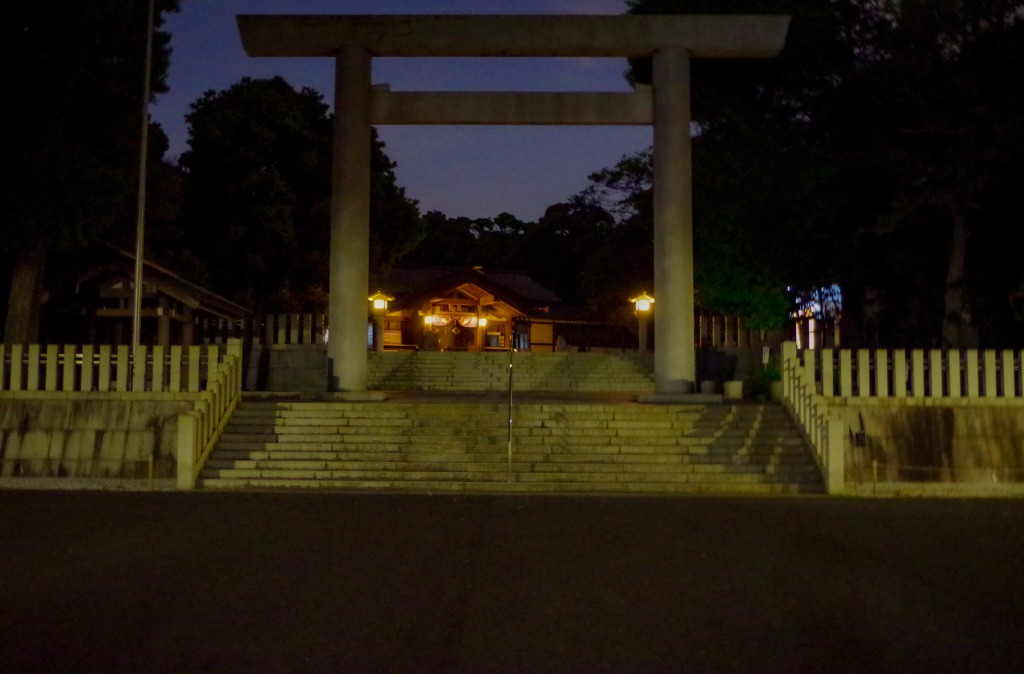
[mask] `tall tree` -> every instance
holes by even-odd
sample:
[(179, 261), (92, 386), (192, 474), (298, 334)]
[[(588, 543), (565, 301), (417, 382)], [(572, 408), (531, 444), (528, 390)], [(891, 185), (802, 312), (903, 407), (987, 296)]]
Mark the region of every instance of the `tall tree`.
[[(329, 225), (332, 119), (320, 93), (307, 88), (297, 91), (279, 76), (272, 79), (245, 79), (221, 92), (208, 92), (193, 104), (188, 119), (190, 133), (189, 148), (180, 161), (187, 175), (176, 266), (223, 294), (258, 311), (323, 310), (329, 263)], [(416, 244), (422, 234), (418, 209), (398, 184), (391, 163), (374, 131), (372, 139), (371, 192), (371, 272), (379, 272)]]
[[(609, 255), (616, 223), (613, 215), (600, 206), (578, 195), (565, 202), (549, 206), (539, 221), (530, 227), (524, 246), (525, 269), (537, 280), (553, 290), (567, 303), (578, 305), (589, 304), (593, 309), (606, 310), (608, 290), (606, 279), (621, 270), (622, 260)], [(617, 289), (621, 295), (622, 288), (620, 283)]]
[[(786, 288), (810, 290), (836, 281), (833, 234), (842, 201), (836, 182), (837, 172), (828, 159), (825, 140), (816, 122), (824, 102), (856, 64), (856, 44), (871, 28), (854, 10), (855, 0), (629, 0), (631, 13), (790, 14), (791, 22), (783, 52), (775, 59), (698, 59), (691, 62), (693, 115), (697, 132), (693, 142), (695, 278), (699, 303), (705, 308), (745, 317), (760, 327), (777, 327), (787, 319), (791, 302)], [(650, 82), (650, 60), (634, 59), (627, 77), (634, 82)]]
[[(734, 121), (738, 118), (774, 116), (795, 121), (804, 120), (813, 113), (815, 101), (834, 88), (844, 74), (854, 67), (856, 44), (873, 30), (871, 23), (863, 18), (859, 0), (627, 0), (628, 11), (633, 14), (782, 14), (791, 16), (785, 47), (779, 57), (767, 59), (696, 59), (691, 65), (693, 119), (705, 127), (721, 120)], [(633, 59), (626, 77), (633, 82), (651, 83), (651, 59)]]
[[(785, 241), (792, 251), (782, 279), (805, 289), (839, 280), (843, 294), (843, 335), (846, 344), (942, 345), (1010, 344), (1024, 329), (1016, 315), (1023, 278), (1003, 251), (1020, 249), (1020, 228), (1012, 226), (1021, 172), (1021, 95), (1008, 73), (1017, 72), (1022, 61), (1024, 6), (1019, 0), (783, 0), (630, 0), (631, 12), (791, 13), (790, 31), (781, 58), (756, 62), (700, 60), (693, 63), (693, 98), (700, 135), (694, 146), (696, 243), (728, 243), (727, 251), (742, 250), (742, 241), (758, 244), (740, 262), (745, 274), (764, 279), (750, 255), (773, 250), (785, 257), (773, 243)], [(707, 170), (726, 158), (743, 181), (730, 197), (714, 189), (730, 182), (729, 172)], [(727, 221), (718, 216), (756, 200), (763, 204), (760, 214), (748, 207)], [(635, 61), (630, 75), (637, 82), (649, 77), (648, 63)], [(721, 246), (713, 246), (715, 259), (722, 259)], [(716, 233), (699, 231), (712, 222)]]
[(437, 210), (425, 213), (422, 218), (424, 236), (417, 246), (403, 259), (408, 262), (428, 265), (461, 267), (474, 264), (471, 253), (477, 240), (473, 233), (473, 221), (468, 218), (451, 218)]
[(868, 338), (924, 345), (969, 346), (1010, 344), (1014, 333), (1012, 295), (1022, 279), (1015, 264), (993, 264), (1001, 250), (1021, 248), (1021, 228), (1015, 227), (1011, 204), (1021, 175), (1020, 157), (1024, 149), (1024, 98), (1006, 77), (1024, 64), (1024, 4), (998, 0), (975, 3), (910, 0), (885, 6), (890, 22), (878, 36), (874, 57), (839, 91), (828, 122), (835, 130), (837, 152), (851, 181), (865, 196), (854, 231), (861, 243), (845, 273), (849, 285), (868, 290), (876, 299), (879, 324), (867, 326)]
[[(0, 254), (12, 276), (6, 316), (5, 342), (30, 342), (37, 338), (47, 256), (70, 252), (97, 241), (130, 241), (136, 198), (148, 10), (148, 0), (57, 0), (34, 3), (15, 3), (6, 8), (2, 36), (14, 55), (5, 75), (8, 121), (4, 128), (5, 159), (0, 177), (0, 199), (4, 212), (0, 233)], [(151, 90), (153, 96), (165, 91), (170, 52), (170, 34), (160, 30), (164, 14), (178, 10), (178, 0), (157, 0), (154, 25)], [(161, 133), (153, 133), (153, 149), (159, 149)], [(161, 154), (150, 153), (151, 162), (159, 163)]]
[(615, 166), (602, 169), (587, 176), (591, 184), (573, 199), (575, 216), (583, 219), (583, 226), (572, 230), (588, 253), (580, 258), (579, 283), (580, 291), (590, 308), (603, 314), (626, 319), (628, 314), (625, 298), (653, 288), (653, 216), (652, 183), (653, 173), (652, 152), (648, 149), (621, 158)]

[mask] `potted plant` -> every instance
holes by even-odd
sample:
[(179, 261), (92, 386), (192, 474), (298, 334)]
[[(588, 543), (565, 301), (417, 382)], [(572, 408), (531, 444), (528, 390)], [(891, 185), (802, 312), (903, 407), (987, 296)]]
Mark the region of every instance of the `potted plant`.
[(782, 375), (781, 370), (778, 365), (774, 361), (770, 360), (761, 366), (755, 375), (752, 387), (752, 392), (755, 399), (773, 400), (776, 401), (781, 400), (782, 394)]

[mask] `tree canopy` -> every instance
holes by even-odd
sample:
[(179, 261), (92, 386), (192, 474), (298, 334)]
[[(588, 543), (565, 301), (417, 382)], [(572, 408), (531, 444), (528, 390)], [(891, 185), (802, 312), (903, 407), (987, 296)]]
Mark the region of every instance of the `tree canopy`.
[[(816, 295), (821, 288), (842, 287), (843, 343), (902, 346), (1010, 346), (1024, 341), (1024, 232), (1019, 216), (1024, 207), (1024, 92), (1013, 77), (1024, 68), (1024, 2), (1008, 0), (627, 0), (632, 13), (789, 13), (793, 21), (780, 58), (759, 60), (699, 59), (692, 63), (695, 274), (700, 304), (769, 327), (787, 318), (793, 293)], [(129, 248), (133, 241), (147, 0), (58, 1), (12, 6), (3, 28), (18, 65), (7, 73), (14, 122), (7, 125), (0, 199), (5, 207), (0, 261), (17, 282), (0, 292), (10, 299), (5, 341), (30, 341), (47, 269), (50, 279), (74, 272), (74, 253), (95, 242), (113, 242)], [(158, 127), (151, 126), (148, 213), (148, 247), (185, 276), (258, 311), (308, 311), (326, 308), (332, 119), (321, 94), (277, 79), (245, 79), (223, 91), (208, 91), (191, 108), (189, 148), (176, 168), (162, 161), (168, 142)], [(572, 303), (586, 303), (606, 316), (623, 309), (626, 293), (652, 289), (651, 152), (644, 149), (590, 175), (590, 187), (551, 207), (534, 223), (507, 214), (477, 219), (420, 211), (397, 181), (394, 165), (376, 135), (372, 136), (371, 273), (379, 276), (398, 261), (522, 269)], [(151, 94), (165, 91), (171, 37), (161, 29), (163, 15), (177, 10), (179, 0), (157, 0)], [(637, 83), (650, 81), (650, 62), (633, 59), (626, 78)]]
[[(1019, 210), (1024, 102), (1012, 79), (1024, 56), (1024, 5), (1017, 0), (875, 0), (728, 0), (629, 0), (631, 13), (788, 13), (793, 15), (785, 49), (779, 58), (761, 61), (698, 60), (692, 64), (694, 115), (699, 131), (694, 150), (697, 281), (703, 302), (742, 309), (742, 299), (787, 286), (806, 292), (838, 282), (843, 292), (843, 334), (847, 344), (934, 345), (1007, 345), (1024, 338), (1021, 306), (1024, 274), (1010, 258), (1022, 248), (1022, 230), (1011, 215)], [(628, 77), (640, 82), (650, 79), (649, 63), (634, 60)]]
[[(221, 92), (210, 91), (193, 104), (189, 116), (189, 150), (179, 159), (187, 177), (175, 266), (196, 280), (257, 311), (308, 311), (325, 309), (329, 259), (329, 226), (332, 118), (321, 94), (311, 89), (294, 90), (283, 78), (245, 79)], [(391, 163), (375, 133), (373, 139), (371, 201), (371, 270), (380, 272), (418, 242), (421, 228), (418, 209), (397, 183)]]
[[(8, 119), (4, 132), (5, 159), (0, 180), (0, 198), (4, 211), (0, 256), (17, 279), (8, 308), (6, 341), (34, 341), (42, 290), (46, 255), (66, 253), (99, 241), (131, 242), (137, 193), (148, 2), (144, 0), (59, 0), (39, 3), (14, 3), (5, 9), (4, 40), (14, 54), (5, 75)], [(161, 30), (163, 14), (178, 11), (178, 0), (157, 0), (154, 24), (151, 91), (153, 96), (165, 91), (170, 52), (169, 34)], [(151, 162), (158, 165), (167, 141), (155, 126), (151, 134)], [(59, 273), (67, 265), (55, 265), (51, 273)]]

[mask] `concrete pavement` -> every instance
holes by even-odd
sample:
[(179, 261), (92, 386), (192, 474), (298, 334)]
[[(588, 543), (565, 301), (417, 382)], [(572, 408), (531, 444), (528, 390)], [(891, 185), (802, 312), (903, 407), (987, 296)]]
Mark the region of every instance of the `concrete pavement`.
[(0, 491), (0, 658), (4, 671), (293, 672), (1007, 672), (1024, 670), (1024, 500), (837, 499), (509, 497), (262, 493), (193, 493)]

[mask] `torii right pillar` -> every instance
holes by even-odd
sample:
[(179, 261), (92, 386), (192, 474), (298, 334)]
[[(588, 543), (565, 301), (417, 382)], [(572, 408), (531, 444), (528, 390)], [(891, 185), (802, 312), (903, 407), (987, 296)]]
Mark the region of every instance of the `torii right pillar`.
[(655, 392), (666, 394), (691, 393), (696, 379), (696, 356), (694, 322), (693, 242), (690, 86), (689, 54), (682, 47), (666, 47), (655, 52), (653, 57), (654, 109), (654, 163), (653, 186), (654, 238), (654, 294), (657, 299), (655, 362)]

